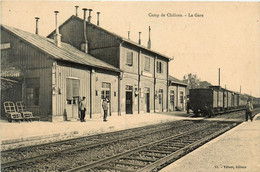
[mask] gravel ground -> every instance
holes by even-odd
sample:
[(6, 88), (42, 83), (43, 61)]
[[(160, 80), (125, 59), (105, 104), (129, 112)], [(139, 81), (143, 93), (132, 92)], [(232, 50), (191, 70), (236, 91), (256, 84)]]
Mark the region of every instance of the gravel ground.
[[(26, 167), (24, 168), (12, 168), (4, 170), (7, 171), (32, 171), (37, 169), (38, 170), (42, 171), (46, 170), (51, 171), (63, 171), (69, 168), (75, 167), (83, 164), (92, 162), (108, 156), (111, 156), (118, 153), (135, 148), (138, 146), (148, 143), (177, 134), (181, 131), (173, 130), (171, 130), (167, 132), (160, 132), (156, 134), (151, 135), (147, 135), (141, 138), (130, 140), (118, 142), (110, 145), (97, 147), (93, 149), (88, 149), (84, 150), (84, 149), (80, 152), (62, 155), (57, 155), (57, 157), (51, 157), (44, 161), (40, 161), (39, 163), (32, 165), (27, 165), (31, 168)], [(185, 129), (180, 129), (185, 131), (192, 127), (192, 125), (187, 126), (189, 127), (185, 127)], [(195, 123), (194, 125), (198, 127), (201, 126), (201, 123)], [(70, 162), (69, 164), (66, 162)]]

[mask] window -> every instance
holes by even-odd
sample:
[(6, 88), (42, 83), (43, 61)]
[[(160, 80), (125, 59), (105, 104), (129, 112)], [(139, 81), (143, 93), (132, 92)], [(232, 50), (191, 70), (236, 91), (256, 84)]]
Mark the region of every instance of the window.
[(150, 59), (147, 57), (145, 57), (145, 63), (144, 70), (149, 72), (150, 70)]
[(75, 104), (75, 102), (72, 102), (73, 98), (74, 97), (78, 97), (79, 95), (80, 80), (79, 79), (75, 79), (67, 78), (66, 81), (66, 94), (67, 104), (73, 104), (71, 103)]
[(157, 62), (157, 73), (163, 73), (163, 66), (162, 62), (158, 61)]
[(163, 99), (162, 101), (163, 97), (163, 89), (159, 89), (159, 104), (162, 104)]
[(110, 83), (102, 82), (102, 88), (101, 95), (101, 99), (108, 98), (109, 101), (110, 99), (110, 92), (111, 84)]
[(132, 66), (133, 64), (133, 52), (127, 52), (127, 56), (126, 63), (128, 66)]
[(181, 91), (180, 94), (180, 103), (183, 103), (184, 97), (183, 91)]
[(126, 90), (127, 91), (133, 91), (133, 86), (128, 85), (127, 84), (125, 88)]
[(26, 99), (28, 106), (39, 106), (40, 89), (40, 78), (27, 78), (26, 81)]
[(170, 93), (170, 103), (174, 103), (174, 90), (171, 90)]

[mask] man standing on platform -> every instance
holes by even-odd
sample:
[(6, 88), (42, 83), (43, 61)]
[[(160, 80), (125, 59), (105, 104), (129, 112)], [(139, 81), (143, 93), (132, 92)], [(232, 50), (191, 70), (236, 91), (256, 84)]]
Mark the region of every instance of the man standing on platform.
[(82, 99), (82, 100), (79, 101), (79, 105), (80, 115), (80, 121), (82, 122), (86, 122), (85, 119), (86, 105), (86, 101), (84, 95)]
[(107, 102), (106, 98), (104, 98), (102, 103), (102, 107), (104, 111), (104, 115), (103, 120), (105, 122), (107, 122), (107, 116), (108, 104), (108, 100)]
[(251, 123), (253, 119), (252, 118), (252, 114), (253, 106), (250, 100), (248, 98), (246, 106), (246, 121), (248, 121), (248, 116), (250, 117)]

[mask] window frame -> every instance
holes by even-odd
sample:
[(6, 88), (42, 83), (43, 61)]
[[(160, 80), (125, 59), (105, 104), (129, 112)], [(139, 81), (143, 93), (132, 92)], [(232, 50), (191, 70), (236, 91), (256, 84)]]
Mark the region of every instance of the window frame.
[[(127, 51), (126, 56), (126, 65), (131, 66), (133, 66), (133, 52), (131, 51)], [(130, 60), (129, 58), (130, 56)]]
[(184, 101), (184, 92), (182, 91), (180, 91), (180, 103), (182, 103), (183, 105)]
[[(107, 82), (102, 82), (101, 85), (102, 83), (101, 88), (101, 99), (108, 98), (111, 102), (111, 83)], [(109, 92), (108, 94), (106, 93)], [(106, 98), (105, 96), (106, 94)]]
[(158, 73), (162, 74), (163, 72), (163, 63), (161, 61), (157, 61), (157, 73)]
[[(150, 72), (150, 58), (146, 56), (144, 58), (144, 71), (149, 72)], [(148, 65), (147, 66), (147, 64), (148, 64)]]
[[(40, 77), (37, 77), (33, 78), (25, 78), (26, 82), (25, 95), (26, 93), (26, 102), (27, 106), (31, 106), (29, 107), (36, 106), (40, 106)], [(29, 90), (31, 91), (28, 91)]]

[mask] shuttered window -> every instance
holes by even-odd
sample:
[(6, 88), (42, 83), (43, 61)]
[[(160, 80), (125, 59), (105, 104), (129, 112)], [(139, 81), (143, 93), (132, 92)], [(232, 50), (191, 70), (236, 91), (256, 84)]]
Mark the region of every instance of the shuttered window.
[(127, 52), (127, 56), (126, 63), (128, 66), (132, 66), (133, 64), (133, 52)]
[(183, 101), (184, 99), (184, 95), (182, 91), (180, 93), (180, 103), (181, 103), (185, 102)]
[(157, 73), (163, 73), (163, 66), (162, 62), (158, 61), (157, 62)]
[(163, 95), (163, 89), (159, 89), (159, 104), (162, 104), (163, 99), (162, 101)]
[(28, 106), (37, 106), (39, 105), (40, 91), (40, 78), (38, 77), (36, 78), (26, 78), (26, 102)]
[(150, 70), (150, 59), (147, 57), (145, 57), (145, 63), (144, 70), (149, 72)]
[(73, 97), (79, 96), (79, 95), (80, 80), (79, 79), (75, 79), (67, 78), (66, 81), (66, 98), (68, 102), (70, 105), (69, 101), (70, 103), (72, 99), (73, 101)]

